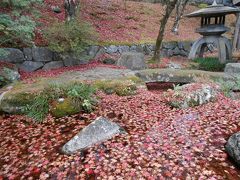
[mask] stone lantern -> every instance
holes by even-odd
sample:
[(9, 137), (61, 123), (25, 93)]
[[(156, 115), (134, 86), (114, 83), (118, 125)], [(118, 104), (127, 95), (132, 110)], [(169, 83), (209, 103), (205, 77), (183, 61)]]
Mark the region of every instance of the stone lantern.
[(186, 15), (186, 17), (192, 18), (193, 17), (201, 17), (201, 27), (196, 29), (196, 32), (202, 35), (202, 37), (196, 41), (193, 45), (189, 54), (189, 59), (193, 59), (196, 57), (197, 53), (199, 57), (203, 57), (203, 54), (207, 44), (214, 44), (218, 49), (218, 56), (220, 63), (226, 63), (227, 61), (232, 59), (232, 47), (230, 41), (225, 37), (221, 35), (230, 30), (229, 28), (225, 26), (225, 16), (229, 14), (235, 14), (239, 12), (240, 10), (237, 8), (230, 7), (218, 4), (217, 4), (215, 0), (212, 5), (207, 7), (208, 8), (201, 9)]

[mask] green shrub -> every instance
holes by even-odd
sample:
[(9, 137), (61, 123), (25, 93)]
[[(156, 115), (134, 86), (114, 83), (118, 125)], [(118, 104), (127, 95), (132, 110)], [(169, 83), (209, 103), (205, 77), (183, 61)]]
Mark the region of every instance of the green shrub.
[(106, 80), (98, 80), (100, 81), (95, 81), (94, 86), (97, 89), (101, 90), (107, 94), (111, 94), (115, 93), (120, 96), (127, 96), (136, 94), (136, 92), (137, 88), (135, 83), (133, 81), (129, 80), (124, 80), (126, 81), (120, 80), (110, 80), (112, 81)]
[(41, 122), (46, 116), (49, 110), (49, 98), (45, 92), (43, 92), (41, 93), (35, 97), (31, 103), (27, 105), (24, 111), (24, 113), (28, 116), (32, 118), (37, 122)]
[(96, 34), (93, 29), (91, 25), (78, 19), (67, 22), (57, 22), (52, 25), (48, 27), (44, 30), (44, 36), (48, 43), (51, 50), (58, 52), (73, 52), (78, 54), (85, 50), (85, 48), (91, 44), (97, 39)]
[(24, 46), (33, 44), (34, 32), (36, 26), (36, 22), (34, 21), (32, 17), (37, 17), (37, 12), (35, 6), (36, 4), (40, 5), (42, 1), (43, 0), (2, 0), (4, 1), (0, 3), (0, 8), (2, 7), (6, 7), (10, 9), (9, 13), (4, 13), (0, 14), (0, 46)]
[(219, 72), (224, 70), (226, 64), (221, 64), (217, 58), (213, 58), (209, 57), (210, 58), (197, 58), (193, 61), (199, 64), (199, 69), (209, 71)]

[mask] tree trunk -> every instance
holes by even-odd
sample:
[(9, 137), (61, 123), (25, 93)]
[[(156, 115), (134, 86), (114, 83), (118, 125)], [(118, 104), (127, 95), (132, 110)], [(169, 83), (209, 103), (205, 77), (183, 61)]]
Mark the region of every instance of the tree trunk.
[(64, 0), (65, 16), (66, 20), (69, 21), (75, 18), (76, 16), (76, 12), (78, 8), (79, 2), (79, 0)]
[(172, 28), (172, 32), (176, 34), (178, 34), (178, 31), (179, 23), (182, 17), (185, 10), (186, 6), (189, 1), (190, 0), (178, 0), (176, 7), (176, 15), (174, 23)]
[(175, 5), (177, 1), (178, 0), (174, 0), (172, 1), (168, 1), (168, 3), (166, 5), (165, 15), (163, 17), (160, 22), (160, 27), (158, 36), (156, 41), (156, 45), (153, 59), (158, 62), (160, 61), (160, 51), (163, 39), (165, 28), (168, 20), (171, 14), (175, 7)]

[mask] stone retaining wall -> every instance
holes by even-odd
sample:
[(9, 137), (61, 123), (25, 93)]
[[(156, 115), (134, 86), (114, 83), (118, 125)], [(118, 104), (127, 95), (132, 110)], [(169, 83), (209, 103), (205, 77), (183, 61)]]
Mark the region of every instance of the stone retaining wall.
[[(153, 55), (154, 49), (155, 51), (155, 46), (151, 44), (143, 44), (141, 45), (131, 45), (129, 46), (125, 45), (121, 45), (99, 46), (91, 46), (85, 51), (78, 56), (76, 56), (73, 54), (61, 54), (51, 51), (45, 47), (36, 47), (19, 49), (13, 48), (4, 48), (9, 54), (5, 57), (0, 57), (0, 61), (3, 61), (15, 64), (21, 69), (25, 71), (31, 72), (36, 70), (41, 69), (47, 70), (62, 67), (67, 67), (77, 65), (84, 64), (104, 53), (111, 54), (120, 54), (124, 52), (140, 52), (146, 55)], [(181, 56), (188, 56), (192, 43), (193, 42), (164, 42), (162, 46), (161, 55), (162, 57)]]

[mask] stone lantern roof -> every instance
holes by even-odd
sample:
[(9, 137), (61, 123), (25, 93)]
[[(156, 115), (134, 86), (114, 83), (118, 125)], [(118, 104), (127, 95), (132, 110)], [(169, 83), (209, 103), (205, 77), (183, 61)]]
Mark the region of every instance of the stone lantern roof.
[(186, 17), (211, 17), (225, 15), (230, 14), (234, 14), (240, 12), (240, 9), (232, 7), (221, 5), (211, 5), (206, 8), (198, 10), (186, 15)]

